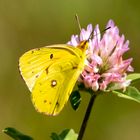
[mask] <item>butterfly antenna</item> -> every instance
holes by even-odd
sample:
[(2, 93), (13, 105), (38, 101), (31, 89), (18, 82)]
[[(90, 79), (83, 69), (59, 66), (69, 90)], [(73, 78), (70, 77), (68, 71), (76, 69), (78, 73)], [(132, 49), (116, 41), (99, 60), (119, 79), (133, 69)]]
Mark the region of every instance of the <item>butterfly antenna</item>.
[[(94, 35), (94, 30), (92, 31), (89, 37), (88, 42), (89, 40), (90, 39), (95, 36), (98, 37), (96, 36), (105, 32), (105, 31), (111, 28), (110, 26), (106, 28), (99, 33), (98, 34), (96, 30), (95, 32), (96, 32)], [(97, 43), (98, 43), (98, 42), (97, 41)]]
[(111, 28), (110, 26), (106, 28), (99, 33), (96, 32), (93, 36), (96, 36), (103, 33), (107, 30)]
[(81, 27), (79, 18), (77, 14), (75, 14), (75, 18), (77, 22), (80, 32), (81, 31)]
[(106, 28), (102, 31), (100, 32), (103, 33), (107, 30), (111, 28), (111, 26), (110, 26)]
[(99, 33), (95, 32), (97, 33), (93, 34), (94, 31), (92, 31), (89, 37), (90, 40), (93, 36), (96, 36), (103, 33), (107, 30), (111, 28), (112, 27), (108, 27), (106, 28)]

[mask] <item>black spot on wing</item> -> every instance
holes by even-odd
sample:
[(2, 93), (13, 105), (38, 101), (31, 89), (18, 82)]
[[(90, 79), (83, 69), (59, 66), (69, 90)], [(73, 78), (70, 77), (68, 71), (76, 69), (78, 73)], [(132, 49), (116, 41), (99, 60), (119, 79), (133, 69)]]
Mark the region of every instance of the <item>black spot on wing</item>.
[(49, 73), (49, 69), (50, 65), (45, 69), (47, 75)]
[(53, 58), (53, 54), (51, 54), (50, 57), (51, 60)]
[(56, 80), (52, 80), (51, 82), (51, 86), (54, 87), (57, 85), (57, 81)]
[(44, 103), (47, 103), (47, 100), (44, 100)]
[(32, 50), (31, 53), (32, 54), (35, 52)]
[(39, 76), (40, 75), (36, 75), (35, 78), (38, 78)]
[(77, 66), (73, 66), (73, 69), (77, 69)]
[(48, 73), (48, 67), (45, 69), (46, 73), (47, 75)]
[(56, 102), (56, 106), (59, 106), (60, 105), (58, 101)]

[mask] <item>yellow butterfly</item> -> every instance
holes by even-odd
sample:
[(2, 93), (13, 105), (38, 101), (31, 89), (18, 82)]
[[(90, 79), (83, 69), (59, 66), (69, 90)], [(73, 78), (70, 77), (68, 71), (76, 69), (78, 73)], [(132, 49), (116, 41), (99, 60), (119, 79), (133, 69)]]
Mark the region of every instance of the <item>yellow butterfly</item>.
[(19, 60), (19, 67), (21, 74), (27, 85), (32, 94), (31, 95), (32, 101), (37, 111), (49, 115), (57, 115), (62, 109), (68, 100), (70, 95), (77, 80), (80, 74), (84, 68), (84, 64), (86, 57), (86, 53), (85, 55), (86, 50), (88, 47), (88, 41), (82, 41), (77, 47), (69, 46), (71, 45), (61, 44), (48, 46), (31, 50), (22, 55)]

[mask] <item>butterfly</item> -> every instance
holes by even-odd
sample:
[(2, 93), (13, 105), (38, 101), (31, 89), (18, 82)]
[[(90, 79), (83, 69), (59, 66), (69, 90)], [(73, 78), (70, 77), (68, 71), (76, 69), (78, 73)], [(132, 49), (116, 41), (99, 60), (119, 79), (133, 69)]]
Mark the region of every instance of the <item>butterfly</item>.
[(64, 106), (67, 102), (75, 84), (80, 74), (84, 68), (84, 64), (86, 57), (86, 51), (88, 47), (88, 41), (86, 40), (87, 41), (83, 41), (76, 47), (71, 46), (66, 44), (62, 44), (52, 45), (40, 48), (33, 49), (27, 52), (26, 52), (20, 57), (19, 62), (19, 66), (20, 72), (25, 82), (31, 93), (31, 97), (33, 104), (38, 112), (43, 113), (49, 115), (57, 115), (62, 110)]

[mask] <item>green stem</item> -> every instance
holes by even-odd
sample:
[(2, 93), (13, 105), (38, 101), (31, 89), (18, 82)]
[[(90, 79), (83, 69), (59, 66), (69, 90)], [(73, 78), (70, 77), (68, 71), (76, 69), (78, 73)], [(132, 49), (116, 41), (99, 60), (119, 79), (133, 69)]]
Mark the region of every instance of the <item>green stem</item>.
[(84, 119), (81, 126), (79, 134), (77, 140), (82, 140), (84, 134), (87, 124), (87, 123), (89, 119), (90, 114), (92, 109), (93, 104), (95, 100), (96, 96), (95, 94), (92, 94), (87, 108)]

